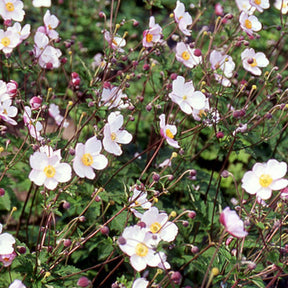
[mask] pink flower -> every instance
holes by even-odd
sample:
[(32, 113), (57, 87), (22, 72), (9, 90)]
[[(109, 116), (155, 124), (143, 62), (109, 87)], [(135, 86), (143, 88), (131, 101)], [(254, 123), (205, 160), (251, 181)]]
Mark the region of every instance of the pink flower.
[(214, 8), (215, 12), (216, 15), (219, 16), (223, 16), (224, 12), (222, 5), (220, 3), (216, 3)]
[(247, 236), (248, 234), (248, 232), (244, 230), (244, 224), (243, 222), (234, 210), (230, 210), (229, 206), (228, 208), (227, 206), (222, 212), (220, 215), (220, 223), (224, 225), (225, 226), (225, 230), (233, 236), (238, 238), (242, 238)]
[(263, 73), (262, 72), (260, 68), (268, 66), (269, 62), (264, 53), (260, 52), (255, 53), (254, 49), (252, 48), (247, 48), (241, 53), (241, 57), (244, 69), (250, 72), (254, 75), (259, 76)]
[(37, 110), (41, 107), (43, 99), (42, 101), (42, 98), (39, 96), (35, 96), (31, 98), (29, 102), (30, 106), (31, 106), (32, 110)]
[(153, 47), (153, 45), (161, 40), (162, 30), (162, 29), (159, 24), (155, 24), (155, 18), (152, 16), (151, 15), (149, 22), (149, 30), (145, 30), (143, 33), (143, 38), (142, 43), (144, 47)]
[(288, 180), (283, 178), (287, 171), (287, 164), (284, 162), (279, 162), (275, 159), (271, 159), (266, 163), (258, 163), (254, 164), (252, 170), (245, 173), (242, 179), (242, 187), (246, 192), (250, 194), (255, 195), (263, 200), (266, 200), (270, 198), (273, 190), (280, 190), (288, 186)]
[(12, 19), (12, 20), (20, 22), (23, 21), (25, 13), (23, 9), (23, 2), (19, 0), (0, 0), (0, 14), (4, 20), (7, 20)]
[(79, 177), (83, 178), (85, 177), (89, 179), (94, 179), (96, 175), (95, 174), (93, 169), (102, 170), (108, 165), (108, 161), (106, 157), (100, 153), (102, 149), (102, 145), (100, 140), (99, 142), (95, 136), (88, 139), (85, 144), (77, 143), (75, 151), (76, 152), (75, 157), (73, 161), (73, 168), (75, 172)]
[(178, 142), (173, 139), (177, 132), (177, 129), (175, 125), (173, 125), (165, 124), (165, 114), (161, 114), (159, 117), (160, 121), (160, 133), (162, 137), (164, 137), (169, 145), (175, 148), (180, 148)]
[(60, 159), (56, 153), (50, 156), (47, 156), (46, 152), (37, 151), (32, 155), (30, 157), (30, 165), (32, 169), (29, 175), (29, 179), (33, 182), (38, 186), (44, 185), (48, 190), (54, 190), (57, 186), (59, 182), (62, 183), (68, 182), (71, 178), (71, 173), (72, 171), (70, 166), (66, 163), (60, 163)]
[(177, 43), (176, 50), (176, 58), (179, 62), (183, 63), (186, 67), (191, 68), (201, 63), (202, 61), (202, 56), (195, 56), (194, 52), (195, 54), (196, 49), (191, 49), (188, 45), (183, 42), (179, 42), (181, 43)]
[(18, 83), (16, 81), (12, 80), (10, 80), (7, 84), (7, 92), (10, 97), (13, 98), (17, 95)]
[(178, 22), (178, 26), (180, 30), (184, 34), (188, 36), (192, 35), (191, 34), (191, 32), (186, 27), (192, 24), (192, 19), (191, 15), (187, 12), (185, 12), (185, 8), (184, 4), (179, 1), (177, 1), (176, 7), (173, 12), (174, 12), (174, 17), (177, 24)]
[(124, 120), (122, 115), (116, 112), (112, 112), (108, 117), (108, 122), (104, 127), (104, 133), (103, 144), (104, 148), (107, 152), (115, 155), (118, 156), (122, 154), (122, 150), (119, 144), (127, 144), (131, 142), (132, 140), (132, 136), (128, 131), (124, 130), (120, 130), (123, 124)]

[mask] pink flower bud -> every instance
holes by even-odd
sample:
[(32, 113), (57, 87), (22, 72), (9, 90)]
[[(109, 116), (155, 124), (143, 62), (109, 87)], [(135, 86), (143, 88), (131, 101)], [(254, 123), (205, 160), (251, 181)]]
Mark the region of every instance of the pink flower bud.
[(11, 98), (12, 96), (12, 98), (16, 96), (18, 87), (18, 83), (15, 81), (13, 80), (9, 80), (11, 81), (7, 83), (7, 91), (10, 96)]
[(81, 287), (87, 287), (89, 286), (91, 282), (90, 281), (87, 277), (82, 276), (82, 277), (79, 278), (77, 282), (77, 285)]
[(4, 196), (5, 194), (5, 190), (2, 188), (0, 188), (0, 197)]
[(215, 14), (218, 16), (223, 16), (223, 8), (220, 3), (217, 3), (215, 6)]
[(39, 96), (35, 96), (31, 98), (29, 102), (32, 109), (32, 110), (36, 110), (40, 108), (42, 104), (42, 100), (43, 101), (41, 97)]

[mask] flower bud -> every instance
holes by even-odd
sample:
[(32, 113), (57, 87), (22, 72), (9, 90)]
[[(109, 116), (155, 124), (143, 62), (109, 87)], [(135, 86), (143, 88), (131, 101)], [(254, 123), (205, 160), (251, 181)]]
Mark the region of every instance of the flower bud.
[(0, 197), (4, 196), (5, 194), (5, 190), (2, 188), (0, 188)]
[(222, 131), (218, 131), (216, 134), (216, 136), (218, 139), (222, 139), (224, 137), (224, 133)]
[(89, 286), (91, 282), (90, 281), (87, 277), (82, 276), (82, 277), (79, 278), (77, 282), (77, 285), (81, 287), (87, 287)]
[(126, 243), (126, 239), (124, 237), (120, 236), (118, 239), (119, 246), (120, 245), (125, 245)]
[(40, 108), (42, 104), (42, 100), (43, 101), (41, 97), (39, 96), (35, 96), (31, 98), (29, 102), (30, 105), (32, 110), (36, 110)]
[(178, 285), (180, 284), (182, 279), (182, 274), (181, 276), (180, 272), (176, 271), (174, 272), (173, 272), (171, 276), (171, 280), (176, 284)]
[(152, 181), (158, 182), (160, 179), (160, 175), (156, 173), (153, 173), (152, 179), (154, 180)]
[(104, 235), (108, 236), (109, 234), (109, 228), (106, 226), (102, 226), (100, 230), (100, 232)]
[(72, 243), (73, 242), (69, 239), (64, 239), (63, 243), (64, 247), (69, 247)]
[(199, 57), (203, 54), (202, 53), (200, 49), (195, 49), (194, 54), (194, 56)]
[(188, 217), (191, 219), (194, 219), (196, 216), (196, 212), (195, 211), (191, 211), (188, 213)]

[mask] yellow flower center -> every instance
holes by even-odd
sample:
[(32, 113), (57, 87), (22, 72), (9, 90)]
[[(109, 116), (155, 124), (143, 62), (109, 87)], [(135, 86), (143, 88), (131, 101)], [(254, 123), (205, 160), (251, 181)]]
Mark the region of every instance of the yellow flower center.
[(190, 55), (188, 51), (184, 51), (181, 56), (182, 56), (183, 59), (187, 61), (188, 60), (190, 59)]
[(48, 29), (51, 30), (53, 29), (50, 24), (49, 26), (48, 24)]
[(6, 5), (6, 10), (10, 12), (14, 11), (14, 7), (13, 3), (9, 2), (7, 3), (6, 3), (5, 7)]
[(187, 96), (185, 94), (182, 98), (183, 100), (187, 100)]
[(207, 115), (207, 114), (204, 109), (201, 109), (199, 112), (199, 116), (202, 117), (208, 116)]
[(2, 111), (4, 112), (2, 113), (7, 115), (8, 113), (6, 109), (5, 109)]
[(150, 230), (153, 234), (158, 233), (161, 228), (161, 224), (157, 222), (155, 222), (150, 226)]
[(117, 137), (116, 133), (112, 132), (111, 135), (111, 140), (114, 141), (115, 141)]
[[(283, 1), (282, 8), (286, 8), (287, 6), (288, 5), (284, 2)], [(284, 0), (284, 1), (285, 1), (286, 0)]]
[(252, 27), (252, 22), (250, 20), (246, 19), (244, 23), (244, 25), (247, 29), (251, 29)]
[(81, 158), (83, 164), (86, 166), (91, 166), (93, 163), (93, 158), (90, 153), (86, 153), (82, 156), (82, 160)]
[(148, 252), (148, 248), (145, 244), (141, 243), (138, 243), (135, 248), (135, 251), (136, 255), (137, 255), (141, 257), (145, 257), (146, 256)]
[(1, 40), (1, 44), (5, 47), (7, 47), (10, 43), (11, 42), (9, 38), (7, 37), (3, 37)]
[(253, 58), (253, 61), (250, 65), (253, 67), (257, 66), (257, 63), (255, 58)]
[(269, 174), (262, 174), (259, 179), (259, 182), (261, 186), (265, 188), (266, 187), (267, 187), (271, 184), (273, 180)]
[(256, 0), (254, 1), (256, 5), (260, 5), (261, 4), (261, 0)]
[(148, 33), (146, 36), (146, 40), (149, 44), (153, 39), (153, 35)]
[(44, 168), (44, 172), (47, 178), (51, 178), (54, 177), (54, 176), (56, 172), (55, 168), (53, 166), (49, 165)]
[(114, 45), (118, 46), (118, 44), (113, 38), (112, 42)]
[(170, 130), (171, 129), (166, 129), (166, 136), (172, 139), (174, 138), (174, 136)]

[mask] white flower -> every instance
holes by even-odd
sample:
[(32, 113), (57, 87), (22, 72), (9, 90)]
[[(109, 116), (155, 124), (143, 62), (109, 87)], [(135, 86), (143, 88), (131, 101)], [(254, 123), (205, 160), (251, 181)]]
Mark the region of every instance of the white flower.
[(122, 115), (118, 113), (114, 112), (112, 112), (108, 117), (108, 122), (104, 127), (104, 133), (103, 144), (104, 148), (107, 152), (118, 156), (122, 154), (122, 150), (119, 144), (127, 144), (131, 142), (132, 140), (132, 136), (128, 131), (124, 130), (120, 130), (123, 124), (124, 120)]
[(106, 157), (100, 153), (102, 149), (102, 145), (100, 140), (99, 142), (95, 136), (88, 139), (85, 144), (77, 143), (75, 151), (75, 157), (73, 161), (73, 168), (75, 172), (79, 177), (83, 178), (85, 177), (89, 179), (94, 179), (96, 175), (95, 174), (93, 169), (102, 170), (108, 165), (108, 161)]
[(7, 30), (8, 31), (14, 31), (14, 33), (18, 33), (20, 37), (20, 42), (21, 42), (29, 37), (31, 28), (30, 24), (27, 24), (22, 27), (24, 28), (22, 28), (20, 23), (16, 22), (12, 27), (8, 27)]
[(52, 69), (57, 68), (61, 65), (59, 58), (62, 54), (60, 50), (53, 47), (49, 45), (49, 38), (43, 33), (39, 31), (35, 33), (34, 40), (35, 45), (34, 46), (34, 54), (37, 59), (38, 57), (38, 62), (41, 67), (43, 68)]
[(32, 3), (34, 7), (50, 7), (51, 5), (51, 0), (33, 0)]
[(27, 126), (31, 137), (32, 137), (38, 140), (39, 141), (43, 139), (44, 138), (40, 135), (40, 131), (41, 131), (43, 127), (42, 124), (38, 121), (34, 119), (32, 119), (31, 109), (29, 106), (25, 106), (24, 109), (23, 119), (24, 121), (25, 126)]
[(9, 286), (9, 288), (26, 288), (26, 286), (19, 280), (17, 279), (13, 281)]
[(68, 182), (71, 178), (71, 167), (66, 163), (60, 163), (60, 159), (56, 153), (51, 156), (47, 156), (46, 152), (37, 151), (32, 155), (30, 157), (30, 165), (32, 169), (29, 175), (29, 179), (33, 182), (38, 186), (42, 186), (44, 184), (45, 187), (50, 190), (54, 190), (57, 186), (58, 182), (63, 183)]
[(129, 199), (128, 201), (134, 203), (131, 203), (130, 207), (136, 207), (140, 206), (144, 209), (149, 209), (151, 206), (151, 202), (148, 201), (147, 197), (147, 193), (143, 185), (143, 189), (137, 190), (137, 185), (131, 190), (133, 190), (133, 194)]
[(243, 222), (235, 211), (230, 209), (229, 207), (226, 207), (222, 212), (220, 215), (220, 223), (224, 225), (227, 232), (231, 234), (233, 236), (238, 238), (242, 238), (247, 236), (248, 234), (248, 232), (244, 230), (244, 224)]
[(210, 59), (211, 67), (213, 70), (220, 69), (222, 70), (224, 74), (227, 78), (231, 78), (233, 76), (233, 72), (235, 68), (235, 64), (231, 56), (226, 55), (222, 55), (222, 53), (215, 50), (213, 50), (210, 55)]
[(110, 32), (106, 31), (105, 30), (104, 37), (105, 39), (109, 44), (112, 49), (120, 52), (124, 52), (124, 50), (120, 47), (124, 47), (126, 44), (126, 43), (125, 39), (120, 37), (111, 35)]
[(253, 48), (247, 48), (241, 53), (241, 57), (243, 64), (244, 69), (252, 73), (253, 75), (260, 76), (262, 73), (261, 69), (258, 67), (264, 67), (268, 66), (269, 62), (264, 53), (260, 52), (256, 53), (255, 52)]
[(145, 269), (147, 265), (153, 267), (157, 267), (160, 262), (161, 264), (161, 259), (159, 253), (155, 253), (153, 243), (152, 237), (150, 233), (146, 233), (146, 229), (143, 229), (136, 225), (132, 227), (126, 227), (123, 232), (122, 236), (118, 240), (118, 244), (121, 250), (129, 256), (130, 256), (130, 262), (133, 268), (137, 271), (141, 271)]
[(47, 10), (44, 16), (43, 20), (45, 27), (42, 26), (37, 29), (38, 32), (40, 32), (44, 33), (49, 36), (50, 39), (54, 40), (59, 38), (59, 35), (57, 31), (53, 29), (56, 29), (60, 22), (58, 18), (54, 15), (51, 15), (50, 11), (48, 10)]
[(19, 0), (0, 0), (0, 14), (4, 20), (7, 20), (12, 19), (12, 20), (20, 22), (23, 21), (25, 13), (23, 9), (23, 2)]
[(147, 288), (149, 283), (149, 281), (148, 281), (144, 278), (140, 278), (136, 279), (133, 283), (132, 288)]
[(0, 118), (6, 122), (12, 125), (17, 125), (17, 122), (13, 119), (11, 119), (11, 117), (15, 117), (17, 114), (18, 110), (15, 106), (11, 106), (12, 102), (12, 100), (6, 100), (1, 103), (0, 104)]
[(187, 29), (187, 25), (188, 26), (192, 24), (192, 19), (191, 15), (187, 12), (185, 12), (185, 8), (184, 4), (179, 1), (177, 1), (176, 7), (173, 12), (174, 12), (174, 16), (176, 23), (178, 23), (179, 30), (182, 31), (184, 35), (190, 36), (191, 34), (190, 30)]
[(191, 68), (201, 63), (202, 63), (202, 56), (195, 56), (195, 54), (194, 54), (196, 49), (191, 49), (188, 45), (183, 42), (178, 42), (176, 48), (176, 58), (179, 62), (183, 63), (186, 67)]
[(265, 10), (263, 9), (268, 9), (270, 6), (269, 0), (250, 0), (250, 4), (254, 7), (260, 12), (262, 13)]
[(279, 10), (280, 10), (282, 14), (287, 14), (288, 10), (288, 0), (276, 0), (274, 4), (274, 7)]
[(253, 32), (256, 32), (261, 30), (262, 29), (262, 25), (259, 21), (257, 17), (253, 15), (249, 16), (247, 13), (243, 12), (240, 15), (239, 20), (241, 28), (249, 35), (253, 35)]
[(197, 121), (201, 121), (202, 117), (205, 116), (206, 118), (207, 114), (207, 111), (211, 110), (210, 109), (209, 101), (206, 97), (205, 104), (204, 108), (199, 110), (197, 109), (193, 109), (192, 114), (193, 118)]
[(143, 33), (143, 37), (142, 44), (144, 47), (153, 47), (153, 45), (161, 40), (162, 30), (161, 26), (159, 24), (155, 24), (155, 18), (152, 16), (151, 15), (149, 22), (149, 29), (144, 31)]
[(128, 108), (129, 104), (124, 104), (122, 98), (127, 98), (127, 95), (123, 93), (121, 89), (118, 87), (113, 87), (111, 88), (104, 88), (102, 92), (101, 99), (100, 101), (103, 102), (104, 105), (109, 107), (109, 109), (115, 108), (117, 107), (120, 109)]
[(64, 118), (60, 113), (60, 110), (57, 104), (51, 103), (48, 110), (49, 114), (55, 121), (58, 126), (59, 126), (63, 123), (63, 127), (66, 128), (69, 126), (69, 123), (65, 118), (64, 122), (63, 121)]
[(177, 132), (177, 129), (175, 125), (165, 124), (165, 114), (161, 114), (159, 117), (160, 121), (160, 133), (162, 137), (164, 137), (169, 145), (175, 148), (180, 148), (180, 147), (177, 141), (173, 139)]
[(203, 93), (199, 91), (195, 91), (195, 89), (192, 81), (186, 82), (185, 84), (185, 78), (181, 76), (177, 76), (177, 77), (172, 83), (172, 92), (168, 94), (172, 101), (179, 105), (181, 110), (185, 113), (188, 114), (192, 114), (192, 110), (194, 109), (199, 110), (203, 109), (205, 106), (205, 102), (206, 98), (204, 94)]
[(161, 240), (165, 241), (170, 242), (174, 240), (178, 233), (178, 228), (174, 222), (168, 221), (168, 215), (165, 213), (159, 213), (159, 210), (155, 207), (151, 207), (148, 211), (144, 212), (144, 213), (141, 218), (141, 222), (143, 222), (147, 225), (145, 229), (154, 235), (153, 240), (157, 243)]
[(1, 28), (0, 31), (0, 50), (1, 50), (6, 54), (7, 54), (11, 53), (16, 46), (20, 43), (20, 35), (13, 30), (5, 31), (4, 32)]
[(216, 81), (225, 87), (230, 87), (231, 85), (231, 81), (222, 75), (215, 73), (213, 73), (213, 75)]
[(255, 9), (255, 7), (252, 7), (250, 4), (249, 0), (235, 0), (237, 6), (240, 11), (244, 11), (248, 13), (250, 15), (254, 13)]
[(11, 234), (7, 233), (2, 233), (2, 224), (0, 224), (0, 255), (6, 255), (11, 254), (14, 252), (14, 248), (13, 246), (15, 243), (16, 242), (14, 237)]
[(269, 199), (272, 194), (272, 190), (280, 190), (288, 186), (288, 180), (283, 178), (287, 171), (287, 164), (284, 162), (279, 162), (275, 159), (271, 159), (266, 163), (257, 163), (253, 166), (252, 170), (245, 173), (242, 179), (242, 188), (246, 190), (247, 193), (255, 195), (263, 200)]

